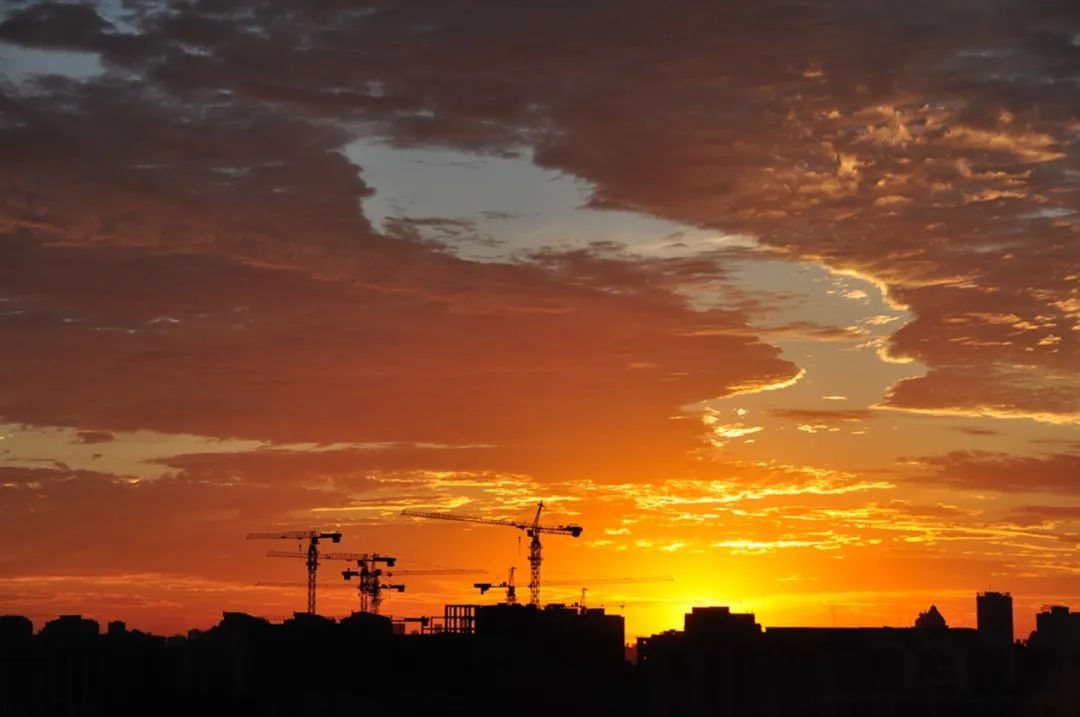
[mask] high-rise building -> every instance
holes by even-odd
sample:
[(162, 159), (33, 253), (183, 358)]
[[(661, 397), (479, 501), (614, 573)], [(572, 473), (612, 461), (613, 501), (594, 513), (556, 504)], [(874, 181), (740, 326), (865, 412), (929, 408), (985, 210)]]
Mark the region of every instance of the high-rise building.
[(988, 592), (977, 594), (977, 625), (978, 631), (988, 643), (998, 645), (1010, 645), (1013, 641), (1013, 622), (1011, 593)]

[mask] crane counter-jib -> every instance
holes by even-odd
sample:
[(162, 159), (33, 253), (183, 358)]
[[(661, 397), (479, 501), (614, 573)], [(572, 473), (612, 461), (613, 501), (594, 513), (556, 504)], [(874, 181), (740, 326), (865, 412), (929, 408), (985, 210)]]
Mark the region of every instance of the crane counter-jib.
[(576, 525), (560, 525), (550, 526), (540, 524), (540, 517), (545, 505), (539, 501), (532, 522), (507, 520), (455, 514), (412, 510), (401, 511), (404, 516), (508, 527), (525, 531), (530, 538), (529, 562), (530, 566), (530, 605), (539, 606), (540, 578), (540, 572), (542, 561), (542, 546), (540, 538), (541, 534), (569, 535), (575, 538), (579, 537), (583, 531), (583, 527)]

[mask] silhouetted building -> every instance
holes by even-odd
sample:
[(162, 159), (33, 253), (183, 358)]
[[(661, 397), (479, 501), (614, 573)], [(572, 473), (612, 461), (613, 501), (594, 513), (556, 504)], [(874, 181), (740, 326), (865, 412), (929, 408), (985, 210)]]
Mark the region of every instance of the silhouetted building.
[(1010, 593), (988, 592), (977, 594), (977, 620), (978, 632), (991, 645), (1009, 645), (1013, 643), (1013, 626), (1012, 599)]
[(33, 635), (33, 624), (27, 617), (12, 615), (4, 615), (0, 617), (0, 646), (5, 646), (24, 643), (30, 639)]
[(27, 618), (22, 616), (6, 615), (0, 617), (0, 715), (19, 715), (32, 713), (37, 704), (34, 686), (40, 679), (40, 666), (34, 658), (33, 641), (33, 623)]
[(685, 617), (685, 631), (670, 631), (639, 639), (636, 679), (641, 689), (639, 714), (666, 717), (727, 715), (829, 717), (836, 715), (953, 717), (960, 715), (1004, 717), (1015, 707), (1014, 678), (1009, 668), (1012, 644), (1003, 649), (987, 646), (974, 629), (950, 629), (934, 605), (910, 628), (769, 628), (763, 632), (752, 615), (733, 614), (726, 608), (697, 608)]
[(663, 716), (718, 715), (751, 714), (768, 674), (762, 663), (762, 631), (753, 614), (732, 613), (728, 607), (696, 607), (684, 617), (684, 631), (669, 631), (637, 640), (638, 673), (636, 679), (642, 694), (638, 702), (639, 714)]
[(847, 715), (941, 715), (996, 714), (994, 708), (1008, 698), (1009, 683), (997, 680), (984, 668), (983, 645), (974, 629), (922, 628), (881, 628), (768, 628), (766, 635), (770, 671), (785, 689), (769, 696), (766, 714)]
[(1080, 616), (1059, 605), (1039, 614), (1029, 645), (986, 639), (980, 630), (950, 628), (932, 605), (911, 628), (762, 628), (751, 613), (734, 613), (727, 607), (696, 607), (684, 617), (684, 627), (637, 640), (637, 666), (627, 663), (622, 619), (598, 609), (581, 610), (558, 606), (463, 605), (447, 611), (466, 631), (444, 631), (436, 618), (404, 618), (425, 628), (420, 633), (396, 634), (390, 618), (359, 612), (339, 621), (302, 613), (279, 624), (241, 613), (226, 613), (214, 628), (167, 640), (111, 623), (103, 636), (94, 621), (71, 615), (51, 621), (35, 637), (26, 618), (0, 616), (0, 713), (4, 716), (152, 714), (167, 717), (205, 713), (265, 716), (350, 715), (475, 715), (506, 709), (517, 715), (571, 715), (644, 717), (1077, 717), (1080, 703)]
[(99, 622), (76, 615), (63, 615), (44, 624), (38, 636), (38, 648), (29, 654), (38, 661), (38, 680), (35, 685), (35, 692), (27, 697), (39, 706), (41, 714), (75, 715), (104, 713), (106, 690), (103, 667), (105, 656), (102, 647)]
[(922, 629), (947, 629), (947, 623), (936, 606), (932, 604), (927, 611), (919, 614), (914, 623), (914, 627)]
[(338, 623), (347, 629), (366, 635), (369, 639), (376, 636), (388, 639), (394, 631), (392, 622), (389, 617), (366, 612), (355, 612), (350, 615), (341, 619)]
[(736, 639), (752, 637), (760, 635), (762, 630), (760, 625), (756, 623), (753, 613), (732, 613), (728, 607), (693, 607), (690, 613), (684, 615), (684, 631), (690, 636), (696, 638), (721, 639)]
[(475, 623), (476, 611), (479, 606), (470, 604), (449, 604), (444, 606), (444, 612), (442, 628), (445, 632), (457, 634), (471, 634), (475, 632)]
[(1029, 638), (1029, 644), (1034, 648), (1044, 650), (1051, 650), (1060, 655), (1080, 655), (1080, 613), (1072, 613), (1067, 606), (1056, 605), (1045, 607), (1036, 616), (1036, 629)]
[(1080, 713), (1080, 614), (1072, 612), (1065, 606), (1056, 605), (1043, 608), (1036, 616), (1036, 629), (1028, 640), (1029, 653), (1026, 660), (1027, 680), (1030, 686), (1026, 698), (1028, 714), (1040, 717), (1074, 717)]
[(515, 643), (530, 644), (540, 654), (559, 655), (558, 659), (565, 665), (582, 664), (603, 665), (616, 669), (624, 663), (624, 618), (616, 615), (607, 615), (602, 608), (590, 609), (583, 612), (560, 605), (549, 605), (539, 610), (530, 606), (497, 604), (477, 607), (475, 614), (475, 633), (482, 643), (493, 644), (503, 642), (512, 649)]
[(80, 615), (63, 615), (46, 623), (39, 634), (43, 639), (71, 644), (86, 644), (96, 639), (100, 633), (100, 624), (95, 620), (84, 618)]

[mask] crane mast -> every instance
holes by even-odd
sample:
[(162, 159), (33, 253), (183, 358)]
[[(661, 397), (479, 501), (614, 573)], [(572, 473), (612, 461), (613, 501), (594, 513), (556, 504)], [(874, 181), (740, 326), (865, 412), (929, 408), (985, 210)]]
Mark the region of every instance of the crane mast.
[(542, 546), (539, 538), (540, 526), (539, 522), (544, 503), (540, 502), (537, 507), (536, 513), (531, 527), (525, 533), (531, 538), (529, 555), (530, 571), (530, 580), (529, 584), (530, 596), (530, 604), (539, 607), (540, 573), (542, 557)]
[[(358, 588), (360, 612), (380, 613), (384, 590), (394, 590), (400, 593), (405, 591), (405, 584), (386, 583), (382, 581), (383, 576), (390, 578), (396, 575), (414, 576), (475, 574), (482, 571), (474, 569), (458, 568), (414, 569), (394, 570), (396, 558), (376, 555), (362, 557), (356, 561), (359, 569), (349, 569), (342, 571), (342, 576), (346, 581), (354, 577), (359, 578)], [(385, 564), (386, 570), (376, 566), (380, 562)]]
[(339, 532), (321, 532), (316, 530), (308, 531), (288, 531), (276, 533), (249, 533), (246, 539), (279, 539), (308, 540), (308, 547), (306, 552), (307, 584), (307, 613), (314, 615), (316, 611), (316, 586), (317, 570), (319, 563), (319, 551), (318, 547), (320, 540), (329, 539), (334, 543), (339, 543), (343, 534)]
[(357, 560), (358, 570), (349, 569), (342, 571), (342, 575), (345, 580), (349, 580), (353, 577), (359, 577), (358, 593), (360, 600), (360, 612), (379, 614), (382, 601), (382, 591), (386, 589), (404, 592), (405, 588), (404, 584), (395, 584), (383, 583), (381, 579), (383, 572), (381, 568), (377, 567), (378, 562), (384, 563), (388, 568), (394, 566), (396, 558), (385, 556), (373, 555), (367, 558)]
[[(477, 574), (485, 571), (477, 569), (449, 568), (437, 569), (407, 569), (398, 571), (391, 568), (385, 570), (371, 566), (364, 567), (364, 561), (357, 560), (360, 570), (350, 569), (342, 571), (343, 578), (348, 582), (354, 577), (362, 577), (358, 585), (358, 595), (360, 599), (360, 611), (378, 614), (382, 599), (380, 590), (393, 590), (404, 592), (405, 586), (387, 584), (374, 581), (379, 576), (391, 577), (399, 575), (412, 576)], [(254, 585), (262, 587), (296, 587), (304, 584), (300, 582), (284, 581), (267, 581), (259, 580)], [(341, 583), (324, 583), (319, 583), (320, 589), (348, 587)], [(303, 557), (299, 554), (271, 551), (270, 556)], [(331, 555), (347, 555), (343, 553), (333, 554), (320, 554), (320, 559), (332, 559)], [(380, 562), (386, 559), (376, 555)]]
[(517, 604), (516, 591), (514, 579), (516, 568), (512, 566), (509, 570), (508, 578), (506, 584), (506, 601), (508, 605), (513, 605)]
[(401, 513), (406, 516), (504, 526), (524, 531), (530, 539), (529, 561), (530, 565), (530, 606), (539, 607), (540, 599), (542, 548), (540, 537), (541, 533), (569, 535), (576, 538), (582, 533), (583, 527), (574, 524), (554, 526), (547, 526), (539, 523), (544, 505), (542, 501), (537, 504), (536, 512), (531, 522), (493, 519), (451, 514), (406, 510)]

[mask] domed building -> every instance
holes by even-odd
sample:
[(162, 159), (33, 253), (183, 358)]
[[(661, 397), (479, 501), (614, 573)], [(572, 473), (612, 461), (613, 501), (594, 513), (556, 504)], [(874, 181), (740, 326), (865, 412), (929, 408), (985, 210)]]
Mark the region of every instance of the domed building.
[(936, 606), (932, 604), (928, 610), (919, 614), (914, 623), (914, 627), (926, 629), (946, 629), (947, 625), (945, 619), (938, 610)]

